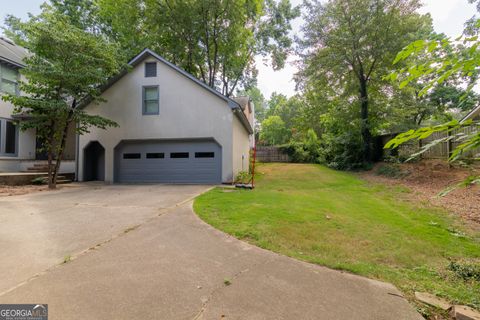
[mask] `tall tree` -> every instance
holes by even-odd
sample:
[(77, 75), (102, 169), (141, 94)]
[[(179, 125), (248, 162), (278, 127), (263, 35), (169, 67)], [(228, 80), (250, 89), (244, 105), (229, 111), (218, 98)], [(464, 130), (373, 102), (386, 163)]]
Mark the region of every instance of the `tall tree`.
[(86, 32), (72, 24), (66, 16), (60, 14), (48, 5), (44, 5), (42, 13), (26, 22), (22, 22), (12, 17), (7, 19), (7, 35), (14, 39), (21, 45), (27, 48), (31, 54), (24, 61), (26, 65), (20, 72), (27, 80), (20, 83), (21, 95), (3, 95), (2, 99), (10, 102), (15, 106), (14, 113), (18, 118), (21, 129), (35, 128), (37, 136), (44, 142), (43, 147), (48, 155), (48, 183), (50, 188), (55, 188), (58, 173), (63, 156), (69, 126), (76, 125), (76, 132), (80, 134), (87, 132), (93, 126), (105, 129), (110, 126), (116, 126), (116, 123), (102, 117), (88, 114), (79, 107), (85, 100), (101, 102), (99, 87), (120, 70), (116, 53), (118, 49), (102, 36)]
[[(302, 64), (299, 78), (304, 89), (312, 88), (323, 91), (323, 100), (332, 98), (331, 94), (343, 97), (345, 102), (358, 109), (360, 117), (360, 128), (362, 140), (362, 152), (364, 162), (370, 162), (372, 158), (371, 147), (373, 118), (371, 114), (372, 98), (373, 93), (380, 92), (384, 76), (392, 70), (391, 62), (398, 51), (414, 39), (418, 33), (431, 33), (431, 21), (429, 17), (423, 17), (415, 11), (421, 6), (417, 0), (331, 0), (327, 2), (314, 0), (305, 2), (306, 12), (305, 16), (304, 39), (299, 42), (301, 50)], [(324, 87), (317, 87), (320, 83)]]
[(169, 60), (191, 73), (211, 87), (216, 89), (228, 96), (233, 95), (236, 89), (247, 88), (253, 84), (257, 73), (253, 59), (258, 55), (269, 56), (275, 69), (283, 68), (292, 43), (289, 33), (291, 29), (291, 21), (299, 15), (299, 9), (291, 7), (290, 0), (113, 0), (54, 0), (56, 9), (69, 15), (75, 24), (87, 30), (97, 30), (119, 44), (126, 60), (147, 46), (160, 53)]

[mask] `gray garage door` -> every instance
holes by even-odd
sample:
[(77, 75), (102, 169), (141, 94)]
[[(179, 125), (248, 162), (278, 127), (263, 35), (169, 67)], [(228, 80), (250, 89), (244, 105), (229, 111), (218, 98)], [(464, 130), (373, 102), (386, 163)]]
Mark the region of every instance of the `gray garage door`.
[(186, 141), (182, 140), (180, 141), (124, 141), (115, 149), (115, 180), (118, 182), (149, 182), (172, 183), (203, 183), (207, 184), (216, 183), (221, 183), (221, 148), (216, 142), (209, 140), (204, 141), (190, 140)]

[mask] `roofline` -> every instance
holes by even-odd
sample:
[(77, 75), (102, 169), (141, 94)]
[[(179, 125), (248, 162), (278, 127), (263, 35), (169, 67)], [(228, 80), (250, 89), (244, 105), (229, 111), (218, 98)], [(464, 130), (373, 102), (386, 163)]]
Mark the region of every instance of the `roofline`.
[(460, 123), (462, 123), (470, 119), (470, 117), (474, 115), (476, 112), (480, 112), (480, 105), (476, 107), (460, 120)]
[[(232, 99), (220, 93), (207, 85), (189, 73), (165, 59), (151, 50), (147, 48), (140, 53), (128, 62), (128, 65), (134, 67), (140, 63), (147, 55), (151, 55), (173, 69), (202, 87), (228, 103), (228, 105), (239, 119), (249, 134), (253, 134), (253, 130), (249, 122), (238, 103)], [(110, 79), (105, 85), (101, 86), (100, 91), (102, 93), (112, 86), (125, 75), (128, 73), (128, 69), (126, 68), (119, 73), (115, 76)], [(80, 105), (80, 109), (85, 107), (94, 100), (90, 97), (84, 101)], [(237, 109), (241, 112), (236, 112)]]
[(20, 64), (16, 62), (6, 58), (2, 56), (0, 56), (0, 62), (6, 63), (14, 66), (18, 68), (24, 68), (25, 66), (24, 64)]

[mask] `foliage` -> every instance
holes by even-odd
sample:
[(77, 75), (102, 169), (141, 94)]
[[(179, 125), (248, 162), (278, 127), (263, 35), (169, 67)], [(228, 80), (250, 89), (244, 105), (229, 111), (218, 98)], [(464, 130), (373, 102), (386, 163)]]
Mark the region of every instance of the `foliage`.
[[(11, 17), (7, 19), (7, 35), (13, 38), (21, 45), (27, 48), (31, 54), (24, 61), (26, 65), (20, 72), (27, 80), (21, 82), (19, 87), (22, 95), (4, 95), (2, 99), (10, 102), (15, 106), (14, 113), (20, 120), (19, 125), (22, 130), (34, 128), (37, 136), (43, 143), (43, 149), (48, 152), (49, 172), (48, 180), (50, 189), (55, 187), (57, 177), (65, 146), (68, 127), (76, 124), (78, 134), (86, 133), (92, 126), (104, 129), (111, 126), (117, 126), (114, 122), (99, 116), (88, 114), (80, 108), (81, 103), (88, 100), (101, 102), (99, 86), (120, 70), (117, 61), (116, 46), (110, 43), (102, 36), (86, 32), (69, 23), (69, 19), (55, 11), (52, 7), (44, 4), (42, 13), (26, 22)], [(54, 160), (56, 165), (51, 166)]]
[(283, 120), (278, 116), (270, 116), (262, 122), (262, 126), (260, 134), (260, 139), (262, 143), (269, 145), (278, 145), (286, 143), (290, 137), (289, 131), (287, 129)]
[[(338, 142), (348, 146), (351, 142), (360, 143), (360, 148), (354, 147), (351, 152), (359, 152), (363, 162), (368, 162), (372, 160), (371, 146), (372, 136), (378, 130), (383, 111), (376, 108), (384, 103), (374, 103), (378, 101), (387, 100), (390, 95), (391, 85), (382, 79), (392, 70), (391, 62), (398, 51), (420, 34), (428, 34), (432, 31), (431, 20), (428, 16), (422, 16), (416, 12), (420, 5), (417, 0), (334, 0), (326, 2), (314, 0), (305, 2), (306, 10), (304, 31), (304, 39), (299, 41), (301, 60), (301, 71), (298, 75), (298, 81), (311, 105), (321, 103), (327, 112), (333, 109), (332, 105), (352, 109), (350, 122), (355, 122), (359, 129), (351, 133), (360, 134), (360, 138), (348, 137), (348, 131), (339, 132), (336, 136), (341, 136)], [(333, 137), (329, 140), (333, 143), (337, 137)], [(344, 149), (340, 146), (339, 151), (343, 153)]]
[(46, 184), (46, 179), (43, 177), (37, 177), (33, 179), (32, 178), (32, 182), (31, 180), (32, 185), (42, 185)]
[(252, 175), (249, 172), (245, 171), (241, 171), (236, 175), (235, 179), (235, 183), (247, 183), (251, 182)]
[[(302, 260), (393, 283), (409, 298), (413, 299), (414, 291), (433, 292), (457, 303), (480, 307), (480, 281), (468, 281), (455, 277), (448, 277), (447, 265), (452, 261), (480, 259), (479, 234), (459, 225), (448, 213), (432, 207), (404, 200), (405, 190), (385, 185), (372, 185), (361, 180), (354, 174), (331, 170), (319, 165), (277, 164), (263, 164), (257, 167), (259, 174), (254, 192), (242, 192), (226, 193), (219, 189), (212, 190), (195, 199), (194, 208), (197, 214), (208, 223), (232, 235), (264, 248)], [(459, 230), (468, 236), (458, 238), (456, 234)]]
[(301, 137), (297, 137), (293, 139), (286, 145), (281, 147), (282, 150), (286, 152), (289, 156), (291, 162), (300, 163), (319, 163), (320, 159), (320, 141), (314, 131), (311, 129), (307, 131), (306, 135)]
[[(391, 73), (388, 78), (393, 81), (400, 81), (400, 87), (405, 87), (415, 81), (422, 81), (423, 86), (419, 93), (420, 96), (425, 95), (434, 90), (451, 78), (462, 78), (467, 84), (467, 90), (460, 100), (459, 105), (467, 103), (471, 89), (478, 83), (478, 75), (480, 68), (480, 42), (478, 36), (480, 32), (480, 19), (475, 19), (468, 23), (463, 35), (454, 40), (449, 39), (433, 40), (418, 40), (413, 42), (400, 51), (394, 60), (395, 64), (406, 61), (410, 63), (396, 72)], [(435, 132), (447, 132), (446, 138), (438, 139), (424, 146), (419, 152), (415, 153), (412, 157), (418, 156), (437, 144), (454, 139), (461, 142), (453, 151), (448, 161), (458, 161), (466, 152), (477, 150), (480, 146), (480, 132), (477, 125), (469, 122), (452, 121), (444, 124), (413, 130), (400, 134), (387, 144), (384, 148), (394, 148), (411, 140), (420, 140), (428, 137)], [(475, 129), (468, 135), (459, 133), (455, 134), (455, 130), (470, 125)], [(419, 64), (417, 60), (411, 61), (410, 57), (426, 56)], [(474, 183), (480, 181), (480, 179), (473, 179)]]
[(289, 36), (291, 28), (290, 22), (299, 15), (299, 9), (291, 6), (289, 0), (276, 1), (272, 0), (150, 0), (135, 1), (127, 0), (98, 0), (94, 1), (70, 0), (56, 0), (57, 7), (87, 30), (95, 30), (120, 44), (125, 62), (146, 47), (159, 52), (166, 58), (229, 97), (240, 87), (248, 88), (255, 82), (256, 74), (254, 59), (256, 55), (269, 56), (275, 69), (283, 68), (292, 41)]
[[(480, 124), (476, 124), (471, 121), (460, 122), (456, 120), (453, 120), (447, 123), (430, 127), (426, 127), (415, 130), (410, 130), (400, 134), (386, 144), (384, 148), (396, 148), (402, 144), (412, 140), (421, 140), (429, 137), (436, 132), (447, 132), (446, 136), (433, 141), (425, 145), (417, 152), (411, 155), (411, 156), (408, 160), (412, 159), (419, 156), (427, 151), (434, 146), (442, 142), (447, 142), (453, 140), (461, 142), (452, 152), (449, 159), (451, 161), (456, 161), (460, 159), (462, 155), (468, 152), (477, 150), (480, 146), (480, 134), (477, 128)], [(462, 132), (456, 133), (460, 128), (469, 127), (475, 128), (471, 134), (466, 134)]]
[(474, 261), (473, 260), (467, 261), (459, 261), (451, 261), (448, 267), (448, 269), (455, 273), (459, 277), (466, 281), (473, 280), (480, 281), (480, 260)]

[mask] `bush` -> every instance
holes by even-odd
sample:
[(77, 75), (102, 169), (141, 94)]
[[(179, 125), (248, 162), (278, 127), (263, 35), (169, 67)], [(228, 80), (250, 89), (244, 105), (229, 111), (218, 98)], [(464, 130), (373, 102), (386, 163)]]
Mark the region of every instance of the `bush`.
[(46, 184), (46, 178), (44, 177), (37, 177), (35, 178), (30, 182), (34, 185), (42, 185)]
[(363, 145), (361, 135), (354, 132), (346, 132), (348, 133), (328, 134), (324, 134), (322, 142), (320, 156), (320, 162), (334, 169), (341, 170), (349, 170), (368, 169), (363, 160)]
[(235, 183), (241, 183), (245, 184), (250, 182), (252, 177), (253, 176), (249, 173), (245, 171), (240, 171), (237, 175), (235, 179)]
[(480, 281), (480, 260), (465, 261), (451, 261), (448, 267), (448, 269), (454, 273), (458, 277), (466, 281), (473, 280)]
[(310, 128), (304, 136), (294, 139), (286, 145), (280, 147), (280, 149), (288, 154), (290, 158), (291, 162), (300, 163), (320, 163), (320, 141), (314, 131)]

